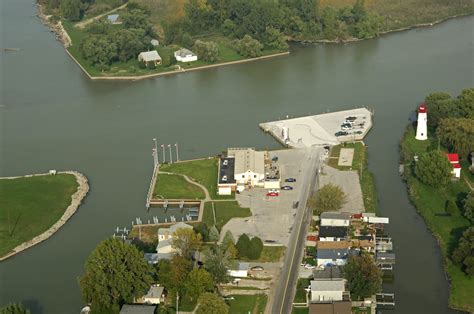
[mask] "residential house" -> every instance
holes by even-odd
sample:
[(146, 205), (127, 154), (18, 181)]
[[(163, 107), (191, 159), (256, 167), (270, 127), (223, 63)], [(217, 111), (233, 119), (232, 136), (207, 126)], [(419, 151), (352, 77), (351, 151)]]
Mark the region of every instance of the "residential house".
[(120, 314), (154, 314), (155, 312), (156, 306), (148, 305), (134, 305), (126, 304), (124, 305), (123, 305), (120, 311)]
[(342, 226), (347, 227), (350, 225), (351, 219), (351, 215), (350, 213), (342, 212), (323, 212), (320, 216), (320, 225), (323, 226)]
[(167, 228), (158, 228), (158, 244), (156, 248), (157, 253), (145, 253), (145, 259), (151, 264), (156, 264), (161, 259), (171, 259), (174, 254), (176, 250), (172, 246), (172, 240), (174, 232), (179, 229), (193, 229), (193, 227), (183, 222), (179, 222)]
[(236, 268), (235, 269), (231, 269), (228, 271), (230, 276), (240, 278), (244, 278), (248, 277), (249, 263), (239, 262), (241, 263), (238, 263)]
[(174, 55), (177, 61), (182, 62), (191, 62), (196, 61), (198, 60), (198, 56), (193, 52), (185, 48), (183, 48), (174, 52)]
[(166, 240), (171, 239), (175, 231), (179, 229), (193, 229), (193, 227), (183, 222), (179, 222), (167, 228), (159, 228), (158, 231), (158, 241)]
[(265, 170), (264, 159), (265, 161), (265, 153), (261, 151), (257, 151), (253, 148), (228, 148), (228, 156), (235, 158), (234, 174), (234, 178), (237, 184), (241, 186), (262, 187), (264, 186)]
[(314, 280), (310, 282), (311, 292), (311, 302), (324, 302), (343, 301), (346, 294), (345, 291), (345, 279), (332, 279), (328, 280), (322, 279), (320, 280)]
[(319, 231), (319, 240), (322, 241), (342, 241), (346, 239), (348, 235), (348, 227), (342, 226), (320, 226)]
[(313, 246), (313, 247), (317, 245), (317, 242), (318, 238), (317, 233), (313, 232), (309, 232), (306, 237), (306, 241), (305, 246)]
[(107, 16), (107, 21), (112, 24), (120, 24), (122, 23), (119, 18), (119, 15), (117, 14), (112, 14)]
[(321, 303), (311, 303), (309, 306), (309, 313), (312, 314), (351, 314), (352, 312), (351, 301), (337, 301), (339, 302)]
[(153, 51), (141, 52), (138, 56), (138, 61), (143, 62), (146, 64), (153, 63), (155, 66), (158, 65), (162, 64), (162, 59), (161, 57), (156, 50), (151, 50)]
[(313, 280), (326, 280), (341, 279), (343, 278), (342, 269), (340, 266), (333, 265), (335, 266), (321, 267), (319, 267), (313, 270)]
[(319, 247), (316, 254), (317, 266), (329, 266), (336, 265), (341, 266), (346, 264), (349, 253), (349, 252), (348, 248), (332, 249), (319, 249)]
[(159, 304), (164, 302), (164, 287), (159, 285), (152, 285), (148, 291), (143, 297), (138, 300), (139, 303), (152, 304)]
[(452, 169), (451, 174), (452, 174), (454, 178), (459, 179), (461, 175), (461, 166), (459, 160), (459, 155), (456, 153), (452, 153), (454, 154), (447, 154), (447, 157), (450, 162), (452, 166)]

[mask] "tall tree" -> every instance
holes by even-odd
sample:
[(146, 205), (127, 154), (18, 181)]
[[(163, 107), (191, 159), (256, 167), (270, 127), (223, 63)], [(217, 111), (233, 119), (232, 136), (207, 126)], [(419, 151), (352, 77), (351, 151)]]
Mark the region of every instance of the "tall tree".
[(172, 240), (172, 247), (176, 249), (179, 255), (185, 258), (191, 258), (193, 251), (199, 249), (202, 243), (202, 239), (201, 234), (195, 233), (193, 229), (179, 228), (174, 232)]
[(243, 56), (247, 58), (254, 58), (260, 56), (261, 56), (262, 52), (263, 46), (259, 41), (253, 38), (249, 35), (245, 35), (242, 39), (235, 42), (238, 53)]
[(200, 269), (194, 268), (188, 275), (184, 283), (184, 290), (186, 295), (193, 301), (197, 299), (202, 293), (207, 292), (212, 292), (214, 289), (214, 282), (212, 276), (204, 269)]
[(84, 57), (95, 66), (102, 70), (106, 69), (112, 62), (117, 56), (117, 48), (115, 44), (108, 38), (104, 36), (91, 36), (83, 41), (80, 48)]
[(470, 276), (474, 276), (474, 227), (469, 227), (463, 234), (460, 240), (457, 248), (453, 251), (452, 258), (453, 262), (458, 265), (461, 266), (464, 271)]
[(262, 240), (258, 237), (253, 237), (250, 241), (250, 246), (247, 253), (247, 257), (252, 260), (256, 260), (260, 258), (262, 250), (263, 250), (263, 244)]
[(75, 21), (80, 20), (82, 13), (82, 2), (79, 0), (62, 0), (61, 4), (60, 5), (60, 11), (62, 16), (72, 21)]
[(100, 310), (105, 310), (118, 307), (124, 303), (133, 302), (134, 298), (141, 297), (149, 288), (153, 280), (152, 276), (154, 272), (151, 266), (145, 261), (141, 252), (134, 246), (117, 239), (110, 238), (101, 242), (94, 250), (85, 262), (85, 273), (79, 280), (79, 282), (84, 301), (91, 304), (93, 308)]
[(437, 135), (441, 141), (443, 145), (447, 147), (454, 152), (459, 153), (462, 158), (467, 158), (469, 155), (469, 153), (474, 151), (474, 119), (464, 118), (448, 118), (440, 120), (437, 131)]
[(239, 238), (236, 244), (236, 247), (238, 252), (238, 256), (241, 257), (247, 257), (249, 248), (250, 246), (250, 239), (247, 234), (243, 233)]
[(472, 225), (474, 222), (474, 192), (471, 191), (468, 195), (464, 201), (464, 207), (463, 205), (464, 213), (463, 211), (464, 216), (471, 222)]
[(207, 42), (199, 40), (196, 40), (195, 45), (194, 43), (194, 48), (200, 60), (201, 59), (210, 62), (215, 62), (218, 60), (219, 54), (219, 50), (218, 45), (214, 42)]
[(231, 267), (232, 263), (228, 254), (222, 246), (216, 246), (212, 248), (207, 248), (204, 253), (206, 257), (206, 261), (204, 265), (205, 269), (210, 273), (214, 280), (217, 284), (229, 282), (231, 278), (228, 273), (228, 269)]
[(329, 183), (320, 188), (315, 195), (312, 196), (309, 201), (309, 206), (312, 207), (315, 214), (319, 214), (326, 211), (335, 211), (340, 209), (346, 202), (347, 196), (339, 186), (335, 185)]
[(415, 166), (415, 173), (421, 182), (433, 187), (441, 187), (445, 186), (449, 183), (451, 176), (452, 167), (445, 153), (440, 151), (432, 151), (421, 154)]
[(351, 295), (357, 299), (368, 297), (380, 291), (382, 282), (382, 273), (379, 267), (375, 263), (373, 258), (367, 253), (364, 253), (359, 256), (349, 256), (347, 263), (343, 268), (344, 277), (348, 283), (348, 287), (351, 293)]
[(125, 62), (131, 59), (136, 58), (139, 53), (145, 49), (145, 46), (143, 42), (139, 40), (139, 36), (137, 36), (137, 33), (127, 29), (123, 29), (118, 31), (113, 34), (113, 41), (117, 47), (118, 57), (119, 61)]
[(219, 297), (215, 294), (211, 293), (203, 293), (199, 298), (198, 307), (195, 313), (198, 314), (225, 314), (229, 313), (229, 308), (225, 302)]
[(167, 288), (168, 292), (174, 294), (178, 292), (182, 295), (184, 292), (184, 286), (187, 277), (192, 268), (192, 264), (191, 261), (176, 254), (171, 260), (160, 260), (157, 266), (158, 281)]
[(209, 233), (209, 241), (215, 242), (219, 241), (219, 232), (215, 225), (211, 227)]

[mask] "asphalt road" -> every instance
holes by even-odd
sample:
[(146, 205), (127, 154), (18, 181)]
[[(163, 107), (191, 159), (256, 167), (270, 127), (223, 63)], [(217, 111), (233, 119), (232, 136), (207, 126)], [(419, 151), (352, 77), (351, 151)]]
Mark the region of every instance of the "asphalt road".
[(292, 312), (292, 305), (296, 289), (296, 285), (298, 276), (298, 268), (302, 259), (305, 241), (305, 237), (311, 218), (312, 214), (310, 209), (306, 207), (307, 201), (312, 192), (317, 189), (317, 173), (318, 169), (321, 164), (320, 156), (322, 156), (321, 148), (310, 148), (311, 150), (307, 161), (306, 174), (302, 188), (304, 189), (300, 195), (298, 211), (288, 245), (287, 254), (286, 254), (282, 271), (274, 297), (274, 301), (271, 313), (276, 313), (287, 314)]

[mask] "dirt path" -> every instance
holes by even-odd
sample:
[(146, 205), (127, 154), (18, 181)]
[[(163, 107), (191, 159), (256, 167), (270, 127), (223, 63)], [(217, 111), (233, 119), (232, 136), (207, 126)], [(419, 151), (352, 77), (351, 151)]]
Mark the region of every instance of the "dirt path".
[(122, 9), (126, 7), (128, 4), (128, 2), (124, 4), (107, 12), (91, 18), (79, 22), (75, 24), (75, 27), (79, 28), (83, 28), (91, 23), (100, 19), (105, 16)]

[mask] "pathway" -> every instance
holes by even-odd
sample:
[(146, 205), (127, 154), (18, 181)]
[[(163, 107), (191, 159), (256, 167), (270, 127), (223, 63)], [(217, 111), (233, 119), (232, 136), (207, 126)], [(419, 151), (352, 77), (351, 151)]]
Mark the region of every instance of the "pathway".
[(124, 4), (107, 12), (91, 18), (85, 20), (77, 23), (76, 22), (75, 27), (79, 28), (83, 28), (89, 24), (95, 21), (100, 19), (105, 16), (117, 11), (125, 8), (128, 4), (128, 2)]

